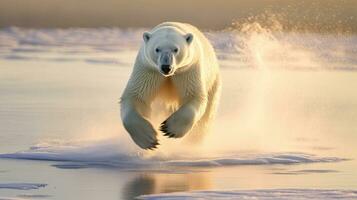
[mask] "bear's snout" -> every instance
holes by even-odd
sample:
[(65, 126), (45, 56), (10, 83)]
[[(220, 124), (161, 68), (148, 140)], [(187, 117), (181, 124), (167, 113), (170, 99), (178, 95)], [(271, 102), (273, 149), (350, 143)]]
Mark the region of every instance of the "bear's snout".
[(170, 70), (171, 72), (172, 67), (173, 66), (169, 65), (163, 64), (165, 65), (161, 65), (161, 70), (165, 75), (169, 74)]
[(159, 64), (160, 62), (160, 70), (164, 75), (168, 75), (172, 70), (173, 68), (173, 64), (174, 60), (173, 55), (172, 53), (168, 51), (163, 51), (160, 57)]

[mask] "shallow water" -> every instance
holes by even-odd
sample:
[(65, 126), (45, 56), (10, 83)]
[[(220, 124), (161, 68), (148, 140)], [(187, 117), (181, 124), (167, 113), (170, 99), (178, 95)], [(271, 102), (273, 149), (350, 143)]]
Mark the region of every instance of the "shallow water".
[[(256, 32), (246, 35), (237, 35), (230, 33), (207, 33), (217, 49), (221, 65), (223, 84), (223, 92), (218, 115), (213, 130), (199, 146), (187, 145), (185, 141), (160, 138), (162, 144), (156, 152), (143, 152), (134, 145), (122, 127), (119, 115), (118, 99), (129, 76), (137, 47), (141, 38), (139, 30), (124, 31), (119, 29), (29, 30), (12, 28), (0, 30), (0, 198), (13, 197), (20, 199), (129, 199), (145, 194), (198, 190), (274, 189), (278, 188), (357, 189), (356, 155), (357, 129), (357, 95), (355, 91), (357, 80), (355, 53), (356, 36), (274, 34), (263, 32)], [(24, 183), (34, 186), (47, 183), (46, 187), (29, 190), (18, 190)], [(1, 188), (1, 184), (11, 186), (16, 189)]]

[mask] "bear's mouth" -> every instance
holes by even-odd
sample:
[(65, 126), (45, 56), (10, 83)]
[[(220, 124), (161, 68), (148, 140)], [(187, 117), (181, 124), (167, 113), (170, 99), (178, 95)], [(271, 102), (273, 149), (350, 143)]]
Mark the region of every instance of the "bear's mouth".
[(170, 72), (168, 73), (162, 72), (160, 69), (160, 72), (163, 76), (168, 77), (174, 75), (174, 72)]

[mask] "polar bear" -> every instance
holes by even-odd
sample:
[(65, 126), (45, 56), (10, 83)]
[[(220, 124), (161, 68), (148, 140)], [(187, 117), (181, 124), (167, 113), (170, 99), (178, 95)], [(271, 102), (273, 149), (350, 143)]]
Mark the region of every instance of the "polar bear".
[(129, 133), (134, 142), (140, 147), (144, 149), (155, 149), (159, 143), (157, 137), (157, 131), (149, 120), (153, 112), (151, 107), (154, 100), (162, 101), (167, 107), (161, 108), (171, 108), (169, 117), (162, 123), (158, 130), (162, 131), (164, 135), (170, 138), (180, 138), (189, 132), (200, 135), (206, 132), (215, 113), (220, 94), (221, 81), (218, 62), (213, 48), (208, 39), (195, 27), (189, 24), (176, 22), (166, 22), (158, 25), (149, 32), (143, 33), (143, 42), (136, 59), (131, 76), (123, 93), (120, 100), (121, 108), (121, 116), (124, 127)]

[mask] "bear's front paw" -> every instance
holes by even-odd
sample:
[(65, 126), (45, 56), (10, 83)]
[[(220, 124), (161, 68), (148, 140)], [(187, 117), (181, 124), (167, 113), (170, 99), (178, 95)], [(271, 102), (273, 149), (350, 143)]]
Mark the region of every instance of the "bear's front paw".
[(143, 149), (148, 149), (152, 150), (156, 148), (159, 144), (159, 143), (156, 137), (156, 132), (151, 124), (147, 121), (143, 119), (141, 120), (124, 120), (124, 127), (126, 128), (133, 140), (137, 145)]
[(153, 150), (159, 145), (159, 143), (156, 137), (156, 133), (154, 129), (152, 127), (148, 126), (144, 126), (140, 127), (136, 127), (136, 129), (135, 134), (133, 134), (131, 135), (135, 143), (141, 147), (142, 149), (146, 149)]
[(185, 120), (179, 119), (175, 120), (175, 119), (171, 117), (161, 123), (160, 130), (161, 131), (165, 134), (163, 135), (166, 136), (170, 138), (179, 138), (183, 137), (186, 133), (190, 131), (193, 125), (193, 124), (191, 120)]
[(148, 150), (155, 150), (160, 143), (155, 139), (141, 137), (137, 137), (137, 139), (134, 139), (135, 143), (143, 149)]

